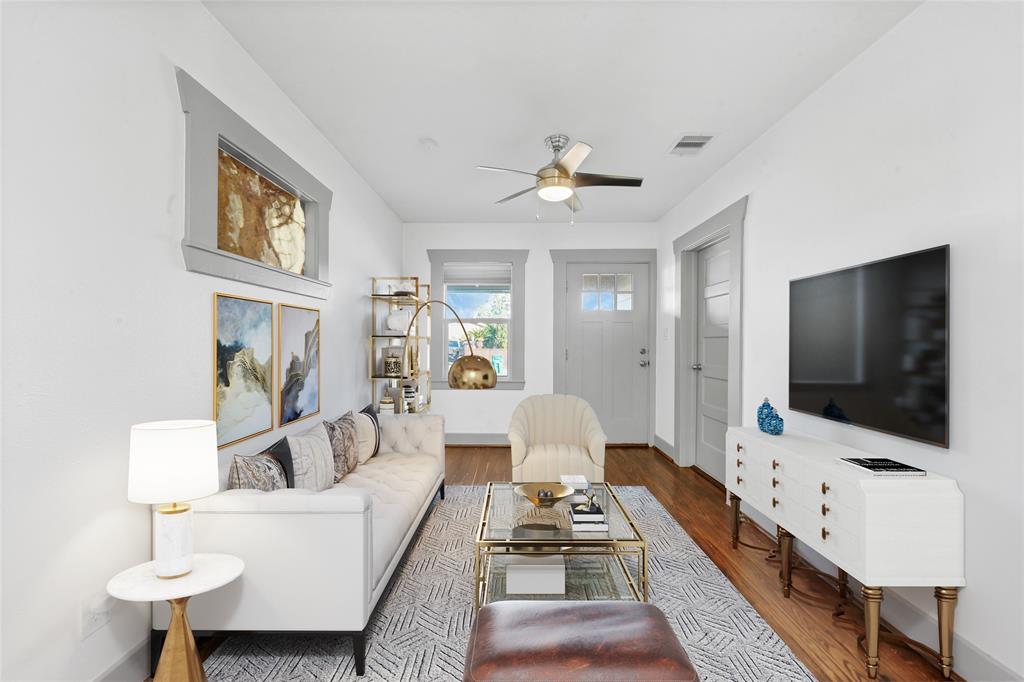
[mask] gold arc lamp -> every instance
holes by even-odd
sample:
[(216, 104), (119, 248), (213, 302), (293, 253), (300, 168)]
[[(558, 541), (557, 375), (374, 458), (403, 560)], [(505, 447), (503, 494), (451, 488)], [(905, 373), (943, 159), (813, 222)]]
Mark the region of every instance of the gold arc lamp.
[(470, 354), (458, 358), (453, 362), (448, 373), (448, 384), (450, 388), (460, 390), (468, 390), (491, 389), (495, 387), (497, 382), (497, 375), (492, 365), (488, 359), (474, 354), (471, 340), (461, 319), (456, 311), (446, 302), (439, 300), (429, 300), (419, 303), (408, 324), (405, 335), (402, 350), (403, 378), (406, 374), (404, 366), (407, 355), (408, 342), (414, 322), (421, 310), (431, 304), (436, 303), (447, 308), (452, 312), (462, 329)]
[(130, 438), (128, 496), (129, 501), (156, 506), (153, 516), (153, 555), (156, 576), (170, 580), (191, 573), (193, 556), (192, 511), (187, 501), (213, 495), (219, 488), (216, 423), (209, 420), (173, 420), (142, 423), (131, 427)]

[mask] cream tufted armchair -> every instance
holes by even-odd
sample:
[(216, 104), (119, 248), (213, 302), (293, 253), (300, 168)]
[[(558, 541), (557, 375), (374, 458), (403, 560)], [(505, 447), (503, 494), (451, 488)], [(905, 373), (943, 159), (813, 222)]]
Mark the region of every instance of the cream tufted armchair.
[(513, 481), (525, 482), (556, 481), (561, 474), (583, 475), (591, 482), (604, 482), (605, 445), (607, 440), (594, 411), (586, 401), (576, 396), (564, 395), (540, 395), (527, 398), (519, 404), (513, 414), (508, 435), (511, 446)]

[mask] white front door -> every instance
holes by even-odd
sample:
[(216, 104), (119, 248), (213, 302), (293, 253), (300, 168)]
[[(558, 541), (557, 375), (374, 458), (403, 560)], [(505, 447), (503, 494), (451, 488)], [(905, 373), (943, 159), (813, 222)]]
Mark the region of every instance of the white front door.
[(648, 443), (649, 389), (652, 355), (648, 344), (649, 296), (649, 264), (569, 263), (566, 268), (566, 303), (565, 392), (584, 398), (593, 406), (610, 443)]
[(728, 347), (730, 304), (730, 248), (727, 240), (705, 248), (697, 253), (698, 279), (696, 312), (697, 316), (697, 361), (693, 369), (697, 372), (696, 391), (696, 466), (724, 484), (725, 470), (725, 439), (728, 420)]

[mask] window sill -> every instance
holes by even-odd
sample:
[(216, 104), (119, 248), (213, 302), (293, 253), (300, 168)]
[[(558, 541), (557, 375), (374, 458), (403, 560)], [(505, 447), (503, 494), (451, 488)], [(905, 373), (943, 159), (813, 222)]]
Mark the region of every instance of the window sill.
[[(499, 380), (493, 390), (525, 390), (525, 380)], [(451, 389), (448, 385), (447, 380), (436, 380), (431, 382), (431, 390), (456, 390), (458, 389)]]

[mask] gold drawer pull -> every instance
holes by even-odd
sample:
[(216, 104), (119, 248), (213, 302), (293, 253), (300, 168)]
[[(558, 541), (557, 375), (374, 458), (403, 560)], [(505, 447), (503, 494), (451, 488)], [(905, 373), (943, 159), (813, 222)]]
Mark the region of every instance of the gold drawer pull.
[(743, 480), (742, 477), (738, 476), (736, 478), (736, 482), (737, 484), (741, 484)]
[(736, 447), (736, 451), (739, 452), (743, 449), (743, 446), (738, 442), (737, 441)]
[(778, 469), (779, 465), (779, 461), (777, 459), (773, 459), (772, 462), (772, 469), (774, 470)]
[(773, 477), (772, 480), (772, 487), (775, 488), (779, 485), (780, 481), (777, 478)]
[(821, 492), (823, 495), (827, 493), (830, 489), (830, 487), (826, 482), (822, 482), (821, 487)]
[(825, 527), (822, 527), (821, 532), (821, 534), (822, 540), (826, 540), (830, 533)]
[(827, 505), (823, 503), (821, 506), (821, 512), (822, 516), (826, 516), (830, 509)]
[(739, 458), (737, 458), (736, 461), (736, 466), (737, 468), (741, 466), (743, 463), (743, 461)]
[(778, 506), (779, 502), (779, 500), (775, 497), (773, 497), (772, 500), (772, 507), (774, 508)]

